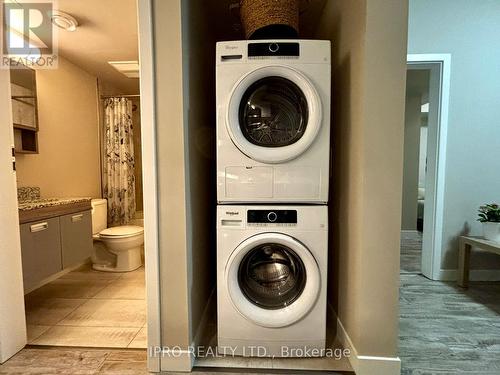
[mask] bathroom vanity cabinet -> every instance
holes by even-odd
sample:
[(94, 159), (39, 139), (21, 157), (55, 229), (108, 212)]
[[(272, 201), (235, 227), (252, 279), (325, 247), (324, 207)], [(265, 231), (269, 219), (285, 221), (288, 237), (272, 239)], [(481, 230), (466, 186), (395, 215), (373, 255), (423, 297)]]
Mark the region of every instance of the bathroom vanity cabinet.
[(23, 278), (25, 289), (30, 288), (46, 278), (62, 270), (61, 253), (61, 238), (60, 233), (59, 218), (56, 217), (37, 222), (22, 224), (20, 228), (22, 253)]
[(28, 291), (43, 284), (45, 280), (65, 269), (82, 263), (90, 257), (93, 245), (92, 238), (91, 211), (87, 210), (52, 217), (26, 223), (20, 225), (24, 290)]
[(61, 236), (61, 243), (62, 269), (77, 265), (90, 257), (93, 245), (92, 234), (91, 211), (86, 211), (77, 213), (60, 216), (59, 220)]

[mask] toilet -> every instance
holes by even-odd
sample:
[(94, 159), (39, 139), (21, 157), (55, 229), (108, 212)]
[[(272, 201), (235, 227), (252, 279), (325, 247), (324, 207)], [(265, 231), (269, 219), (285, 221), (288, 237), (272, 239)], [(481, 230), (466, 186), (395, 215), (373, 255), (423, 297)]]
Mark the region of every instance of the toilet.
[(126, 225), (107, 228), (107, 203), (106, 199), (92, 199), (91, 203), (92, 207), (92, 225), (94, 245), (94, 254), (92, 257), (93, 269), (101, 271), (112, 272), (127, 272), (132, 271), (138, 268), (142, 265), (141, 252), (144, 241), (144, 227), (135, 225)]

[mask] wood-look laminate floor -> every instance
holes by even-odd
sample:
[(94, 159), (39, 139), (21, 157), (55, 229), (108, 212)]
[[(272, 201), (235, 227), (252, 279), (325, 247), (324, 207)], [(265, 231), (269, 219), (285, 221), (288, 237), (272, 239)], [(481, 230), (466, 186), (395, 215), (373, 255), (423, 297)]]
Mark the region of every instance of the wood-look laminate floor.
[[(0, 367), (0, 374), (8, 375), (21, 374), (31, 375), (35, 374), (40, 375), (94, 375), (98, 374), (107, 375), (140, 375), (147, 374), (146, 350), (117, 350), (70, 348), (53, 348), (31, 347), (23, 350)], [(320, 374), (339, 375), (342, 373), (320, 371), (322, 372), (279, 370), (271, 372), (267, 370), (229, 369), (194, 368), (192, 373), (198, 375), (214, 375), (218, 374), (233, 375), (297, 374), (304, 375), (309, 374), (316, 375)], [(161, 374), (181, 375), (186, 373), (169, 372)]]
[[(462, 374), (475, 375), (500, 375), (500, 282), (471, 282), (470, 288), (466, 290), (457, 287), (455, 283), (431, 281), (416, 273), (406, 273), (402, 269), (400, 293), (400, 326), (399, 355), (402, 361), (402, 375)], [(100, 349), (27, 347), (0, 367), (0, 374), (118, 374), (122, 375), (135, 374), (147, 374), (146, 357), (146, 350), (122, 350)], [(202, 375), (217, 374), (252, 374), (246, 370), (233, 370), (195, 369), (194, 373)], [(270, 374), (269, 371), (251, 370), (253, 374)], [(289, 371), (273, 371), (273, 373), (293, 374)], [(325, 374), (325, 372), (308, 372), (312, 374)]]
[(441, 282), (429, 280), (421, 275), (413, 274), (401, 274), (400, 301), (400, 328), (399, 355), (402, 361), (402, 375), (445, 374), (500, 375), (500, 282), (472, 282), (468, 290), (461, 289), (453, 282)]
[(422, 244), (422, 233), (415, 231), (409, 231), (407, 232), (402, 232), (401, 235), (400, 267), (401, 273), (410, 273), (417, 274), (421, 272)]

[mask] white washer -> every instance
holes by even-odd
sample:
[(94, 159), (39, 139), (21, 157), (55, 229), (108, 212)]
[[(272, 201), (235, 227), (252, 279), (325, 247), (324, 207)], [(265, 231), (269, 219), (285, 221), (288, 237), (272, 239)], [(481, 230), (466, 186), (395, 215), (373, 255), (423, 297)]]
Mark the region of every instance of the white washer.
[(234, 41), (217, 43), (216, 52), (217, 155), (217, 199), (220, 204), (257, 202), (262, 203), (292, 202), (325, 204), (328, 200), (330, 141), (330, 90), (331, 70), (329, 41), (309, 40), (269, 40), (265, 41)]
[(249, 356), (303, 356), (305, 350), (321, 350), (325, 348), (326, 328), (327, 244), (327, 206), (239, 206), (219, 205), (217, 209), (217, 295), (218, 317), (218, 352), (226, 354)]

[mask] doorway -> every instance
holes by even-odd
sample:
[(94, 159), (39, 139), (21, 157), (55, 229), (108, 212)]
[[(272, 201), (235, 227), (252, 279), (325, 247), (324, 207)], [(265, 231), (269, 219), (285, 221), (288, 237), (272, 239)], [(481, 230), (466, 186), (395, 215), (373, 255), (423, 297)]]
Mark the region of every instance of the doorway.
[(408, 55), (407, 82), (404, 142), (404, 159), (401, 246), (401, 272), (422, 274), (430, 279), (439, 280), (441, 272), (441, 243), (443, 214), (444, 182), (446, 161), (445, 157), (447, 126), (450, 65), (450, 55)]
[[(138, 7), (134, 0), (125, 2), (120, 1), (114, 7), (112, 3), (104, 5), (97, 1), (91, 3), (71, 1), (59, 2), (59, 6), (64, 7), (66, 11), (77, 16), (82, 20), (87, 20), (91, 18), (81, 15), (82, 11), (91, 11), (91, 15), (98, 18), (95, 23), (88, 22), (81, 30), (65, 34), (66, 41), (70, 38), (84, 38), (90, 27), (101, 21), (115, 23), (113, 19), (105, 19), (104, 15), (112, 13), (99, 11), (98, 7), (102, 5), (116, 8), (121, 12), (128, 12), (135, 24), (138, 11), (141, 33), (133, 32), (133, 27), (128, 28), (127, 39), (141, 39), (140, 53), (142, 65), (140, 69), (140, 84), (137, 78), (138, 72), (134, 72), (136, 77), (125, 77), (125, 73), (114, 70), (108, 66), (109, 61), (121, 58), (115, 55), (116, 51), (110, 48), (100, 48), (100, 52), (105, 50), (106, 56), (89, 53), (87, 57), (96, 59), (101, 58), (107, 60), (102, 64), (96, 61), (94, 65), (85, 62), (85, 56), (80, 57), (73, 55), (68, 46), (72, 46), (70, 42), (66, 43), (63, 37), (59, 39), (61, 47), (65, 44), (67, 48), (60, 48), (61, 67), (66, 69), (67, 76), (59, 78), (60, 83), (69, 85), (72, 81), (67, 79), (69, 75), (79, 82), (83, 82), (78, 88), (70, 92), (71, 95), (80, 95), (80, 99), (75, 106), (63, 105), (59, 111), (53, 110), (46, 113), (60, 115), (64, 110), (75, 111), (67, 116), (66, 125), (65, 130), (69, 130), (64, 142), (60, 142), (58, 159), (68, 160), (76, 154), (84, 155), (87, 159), (96, 160), (92, 170), (93, 174), (99, 176), (99, 166), (101, 162), (97, 154), (88, 152), (82, 153), (76, 150), (72, 153), (63, 153), (61, 150), (66, 143), (70, 143), (82, 137), (80, 133), (75, 131), (71, 132), (71, 127), (77, 119), (83, 121), (76, 113), (83, 103), (93, 110), (85, 119), (88, 126), (92, 131), (93, 137), (89, 137), (89, 142), (95, 150), (99, 150), (98, 128), (100, 124), (96, 121), (101, 93), (116, 96), (123, 94), (132, 94), (139, 95), (139, 91), (145, 95), (141, 97), (140, 107), (136, 104), (137, 110), (135, 111), (137, 118), (143, 125), (140, 133), (147, 136), (142, 141), (142, 151), (139, 156), (143, 157), (143, 164), (148, 165), (143, 173), (148, 175), (148, 179), (145, 179), (143, 188), (145, 193), (149, 193), (154, 190), (156, 174), (156, 161), (154, 155), (154, 143), (152, 113), (154, 112), (153, 99), (153, 76), (151, 72), (151, 52), (146, 47), (151, 44), (152, 35), (150, 17), (151, 10), (149, 1), (139, 1)], [(0, 340), (2, 344), (0, 348), (0, 362), (5, 361), (26, 344), (26, 325), (23, 295), (29, 292), (39, 290), (38, 294), (40, 298), (35, 298), (32, 302), (38, 302), (45, 299), (46, 293), (54, 291), (52, 273), (50, 278), (44, 278), (40, 284), (34, 283), (27, 289), (23, 290), (20, 241), (19, 242), (18, 202), (16, 198), (16, 179), (24, 177), (16, 174), (16, 169), (22, 173), (28, 170), (22, 162), (18, 163), (20, 156), (14, 164), (13, 154), (11, 154), (11, 145), (16, 146), (13, 128), (5, 127), (2, 138), (3, 161), (14, 167), (12, 171), (4, 167), (0, 176), (3, 185), (2, 194), (4, 198), (2, 224), (10, 225), (2, 225), (2, 245), (6, 245), (7, 251), (3, 252), (2, 262), (1, 283), (6, 288), (0, 288), (0, 293), (3, 301), (9, 301), (8, 307), (0, 320)], [(113, 273), (99, 274), (99, 280), (93, 280), (83, 287), (88, 291), (92, 290), (91, 283), (105, 287), (94, 295), (95, 289), (91, 292), (92, 296), (87, 294), (81, 298), (71, 295), (67, 298), (63, 297), (54, 297), (67, 300), (84, 299), (83, 303), (96, 304), (107, 298), (98, 298), (97, 293), (108, 293), (108, 297), (113, 295), (112, 300), (118, 300), (118, 289), (126, 290), (126, 300), (140, 301), (140, 314), (130, 314), (138, 318), (131, 328), (136, 331), (125, 340), (130, 342), (125, 346), (130, 347), (135, 338), (140, 338), (139, 334), (146, 336), (146, 330), (155, 334), (147, 334), (149, 342), (159, 345), (159, 339), (156, 333), (159, 329), (158, 260), (158, 253), (155, 240), (157, 236), (156, 219), (156, 211), (151, 206), (151, 200), (155, 199), (154, 194), (144, 194), (144, 216), (146, 231), (146, 252), (145, 256), (146, 272), (143, 266), (132, 272), (128, 273), (127, 277)], [(60, 279), (59, 284), (86, 284), (79, 281), (88, 279), (89, 274), (95, 275), (88, 263), (79, 269), (64, 270), (64, 274), (56, 273), (54, 279)], [(11, 78), (8, 70), (4, 70), (0, 76), (0, 101), (5, 108), (11, 107)], [(101, 76), (101, 68), (107, 71), (104, 75), (104, 81), (113, 81), (117, 77), (121, 77), (122, 82), (127, 80), (132, 83), (135, 79), (136, 84), (126, 85), (109, 85), (106, 90), (96, 88), (96, 78)], [(56, 95), (52, 96), (44, 95), (43, 99), (45, 103), (49, 102), (55, 105), (60, 105), (65, 100), (67, 105), (70, 96)], [(101, 189), (99, 185), (101, 178), (97, 177), (91, 181), (99, 181), (92, 185), (92, 194), (76, 193), (80, 196), (99, 198)], [(38, 155), (43, 153), (47, 154), (52, 148), (44, 144), (45, 140), (39, 139), (38, 146), (40, 146)], [(49, 82), (49, 73), (57, 74), (53, 72), (45, 72), (44, 77), (40, 77), (41, 86), (52, 87)], [(3, 111), (2, 116), (3, 123), (12, 123), (12, 111)], [(49, 133), (49, 127), (55, 124), (54, 117), (44, 121), (45, 125), (43, 131), (45, 135)], [(63, 319), (69, 319), (71, 314), (75, 319), (86, 314), (81, 309), (79, 315), (75, 310), (64, 316)], [(27, 160), (31, 162), (36, 158), (37, 153), (32, 151), (31, 155), (23, 155), (25, 165)], [(72, 169), (76, 171), (76, 175), (84, 173), (80, 164), (73, 164)], [(153, 372), (158, 367), (158, 361), (153, 360), (148, 364)], [(148, 301), (144, 297), (144, 281), (147, 277)], [(53, 328), (51, 324), (41, 324), (37, 328), (49, 330)], [(57, 191), (46, 188), (44, 192), (48, 197), (48, 193), (56, 195)], [(125, 285), (113, 285), (117, 288), (113, 288), (111, 284), (120, 279)], [(152, 324), (146, 324), (144, 318), (147, 303), (148, 321)], [(80, 218), (85, 216), (75, 215), (74, 222), (81, 222)], [(81, 343), (77, 346), (111, 346), (109, 345), (90, 345)], [(75, 43), (76, 49), (81, 50), (82, 43)], [(112, 38), (115, 42), (113, 46), (124, 38)], [(146, 339), (139, 344), (141, 348), (146, 346)], [(60, 324), (65, 327), (73, 327), (73, 324)], [(73, 186), (80, 187), (77, 182), (75, 178)], [(59, 292), (63, 293), (65, 288), (57, 288)], [(134, 114), (134, 103), (132, 103), (132, 117)], [(138, 216), (134, 220), (140, 221), (142, 217)], [(115, 302), (107, 304), (114, 308)], [(126, 60), (134, 58), (127, 55)], [(28, 160), (28, 156), (32, 156), (33, 160)], [(135, 176), (138, 180), (141, 170), (139, 173)], [(61, 197), (70, 197), (69, 193)], [(44, 229), (45, 225), (36, 228)], [(87, 327), (82, 326), (81, 332)], [(41, 163), (46, 166), (51, 163)], [(56, 240), (60, 236), (53, 236)], [(32, 330), (31, 334), (38, 334)], [(84, 97), (83, 92), (89, 95)], [(141, 112), (139, 109), (147, 108)], [(23, 174), (28, 177), (28, 172)], [(9, 271), (4, 273), (4, 268)], [(77, 290), (82, 293), (82, 288)], [(59, 315), (64, 315), (61, 310)], [(77, 336), (71, 335), (70, 339)], [(90, 43), (91, 47), (96, 43)], [(29, 176), (35, 176), (34, 172)], [(78, 7), (84, 5), (83, 9)], [(79, 309), (82, 306), (75, 306)], [(137, 55), (134, 60), (138, 60)], [(66, 292), (70, 291), (66, 287)]]

